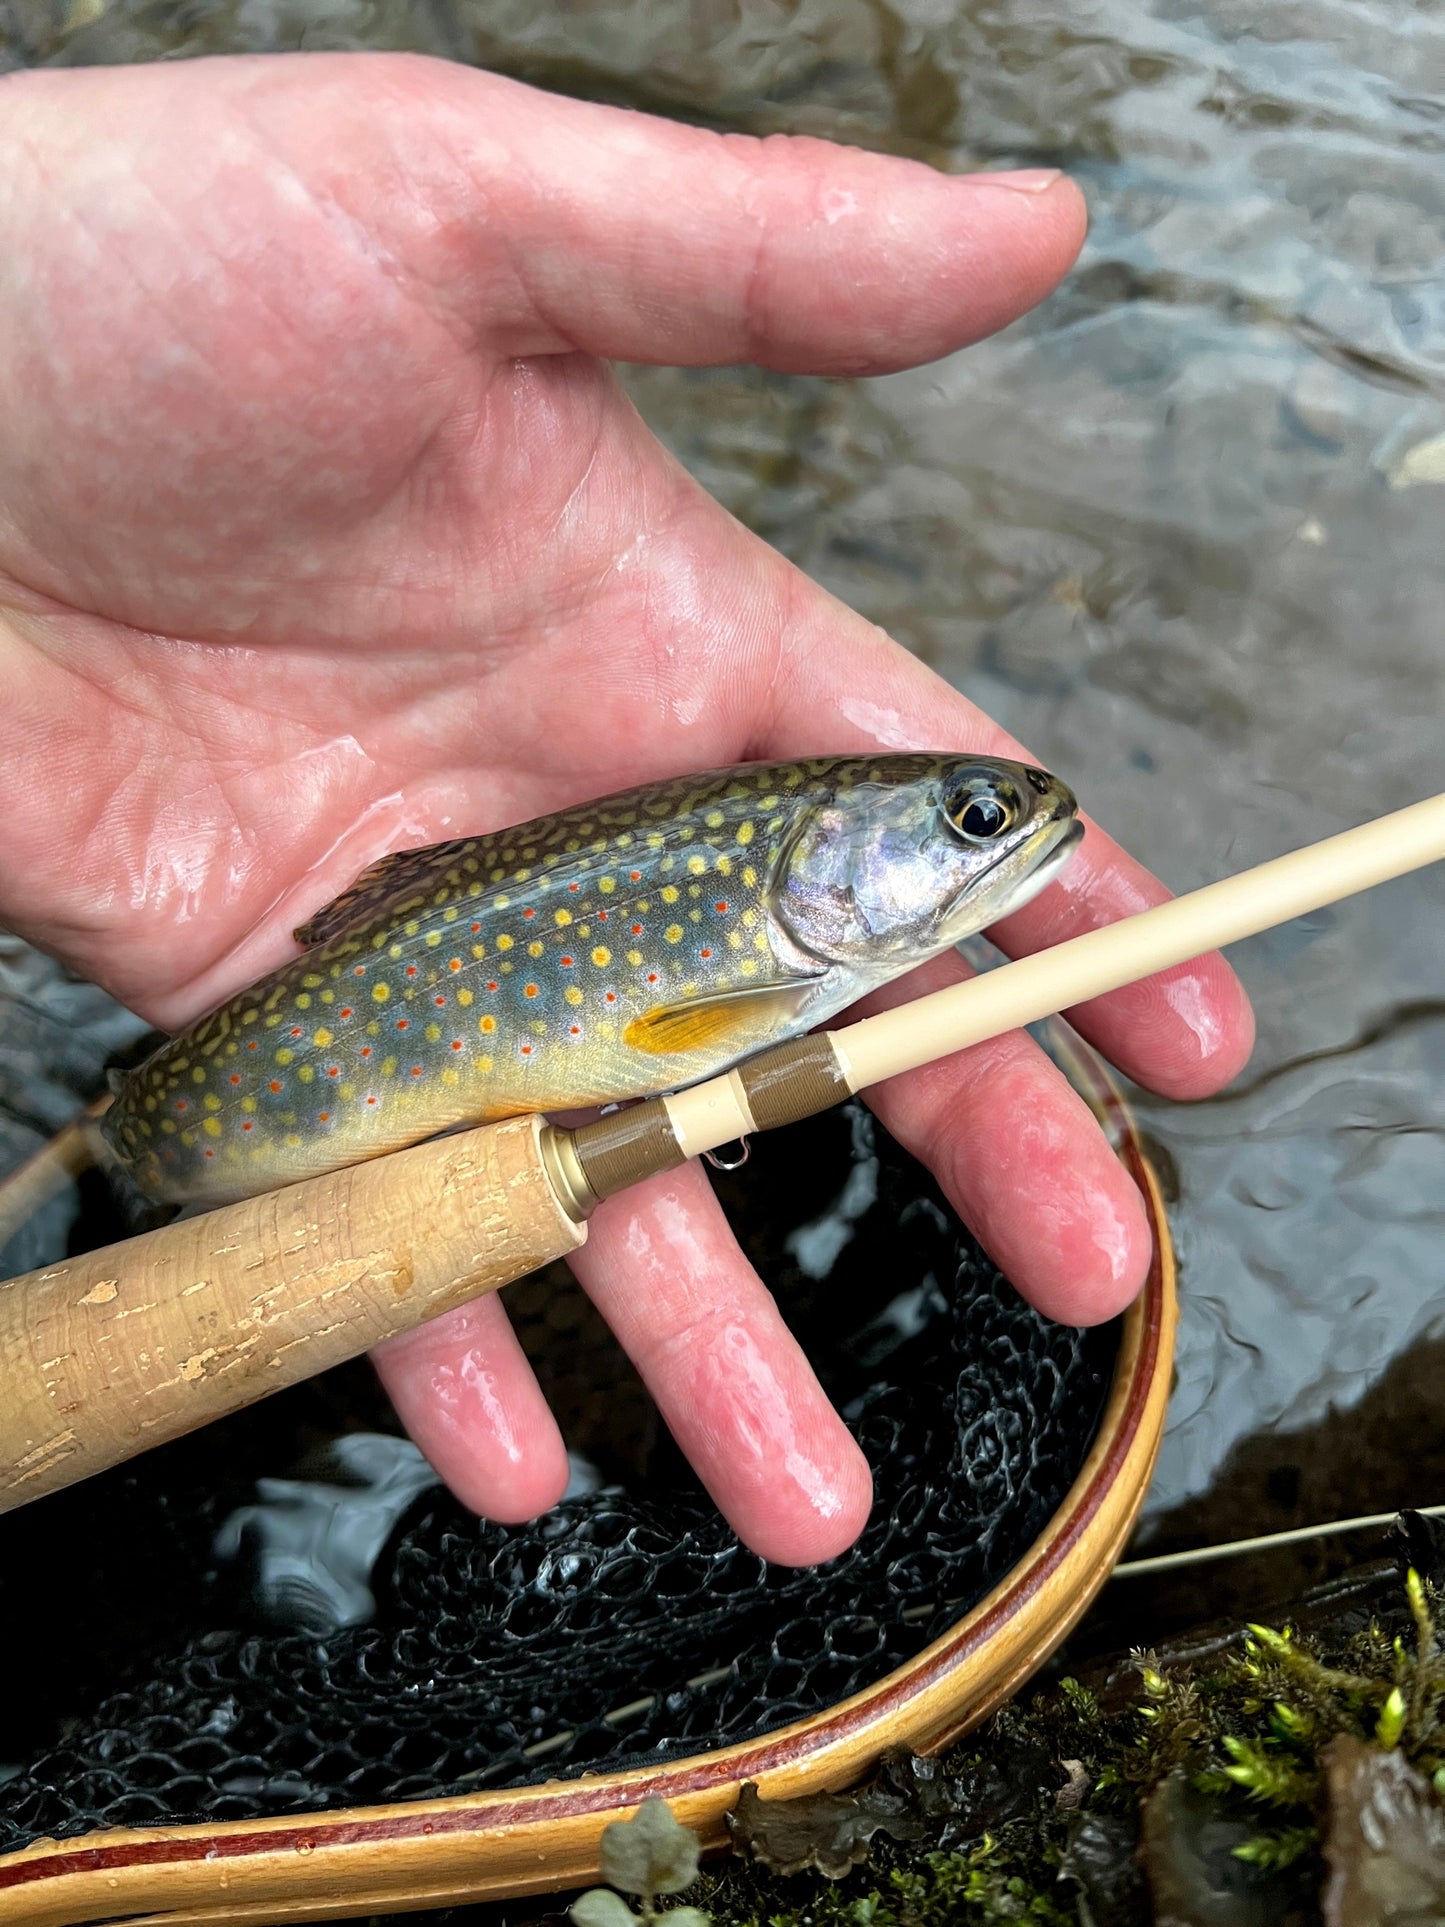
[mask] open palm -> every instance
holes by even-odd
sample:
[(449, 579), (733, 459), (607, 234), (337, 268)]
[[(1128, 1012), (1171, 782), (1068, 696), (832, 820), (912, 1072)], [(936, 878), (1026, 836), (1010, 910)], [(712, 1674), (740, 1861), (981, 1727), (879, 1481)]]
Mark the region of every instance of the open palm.
[[(506, 824), (646, 779), (753, 758), (884, 747), (1010, 748), (970, 704), (734, 523), (654, 441), (599, 357), (859, 374), (927, 360), (1001, 325), (1052, 287), (1078, 248), (1082, 208), (1064, 181), (962, 179), (817, 143), (736, 140), (550, 97), (462, 68), (401, 56), (300, 56), (0, 79), (0, 891), (0, 918), (84, 970), (157, 1024), (179, 1026), (294, 952), (290, 930), (384, 851)], [(634, 1357), (702, 1477), (743, 1536), (773, 1558), (813, 1561), (846, 1546), (867, 1515), (869, 1474), (695, 1172), (681, 1171), (604, 1207), (574, 1267)], [(926, 1159), (1000, 1261), (1043, 1309), (1081, 1322), (1111, 1314), (1139, 1287), (1148, 1249), (1142, 1210), (1085, 1111), (1026, 1038), (984, 1046), (877, 1094), (888, 1127)], [(563, 1446), (497, 1301), (488, 1298), (391, 1343), (377, 1360), (404, 1420), (447, 1480), (480, 1511), (518, 1519), (554, 1501), (566, 1476)], [(1160, 1090), (1194, 1096), (1226, 1080), (1249, 1048), (1249, 1011), (1225, 966), (1213, 958), (1103, 1002), (1080, 1020), (1119, 1063)], [(1002, 934), (1025, 949), (1159, 899), (1160, 889), (1095, 829), (1073, 869)]]

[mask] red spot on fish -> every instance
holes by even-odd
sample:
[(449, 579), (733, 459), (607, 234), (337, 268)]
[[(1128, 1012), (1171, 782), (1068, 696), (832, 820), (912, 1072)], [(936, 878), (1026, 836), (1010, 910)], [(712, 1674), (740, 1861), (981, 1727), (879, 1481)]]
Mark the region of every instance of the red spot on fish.
[(214, 1157), (214, 1151), (208, 1148), (204, 1152), (204, 1156), (209, 1159)]
[(642, 873), (635, 870), (630, 873), (630, 880), (634, 882), (641, 881)]
[(716, 901), (715, 909), (718, 914), (723, 914), (727, 913), (729, 907), (727, 901)]
[(360, 1056), (364, 1058), (369, 1057), (372, 1053), (372, 1046), (364, 1046), (360, 1052)]
[(290, 1035), (294, 1038), (302, 1036), (303, 1032), (302, 1027), (298, 1026), (293, 1026), (290, 1031)]
[(605, 910), (598, 910), (597, 915), (599, 921), (607, 921), (609, 913)]
[(534, 983), (529, 983), (524, 988), (524, 994), (529, 998), (535, 998), (538, 994), (538, 986)]
[(524, 919), (530, 919), (534, 918), (536, 913), (534, 908), (524, 908), (523, 913)]
[(605, 1000), (610, 1003), (616, 1002), (616, 997), (615, 993), (608, 991), (605, 995)]
[(448, 968), (452, 973), (459, 972), (462, 968), (462, 961), (458, 958), (453, 958), (449, 960)]
[(434, 998), (434, 1004), (439, 1007), (444, 1006), (446, 1001), (443, 995), (438, 994)]
[(365, 974), (365, 965), (358, 965), (354, 967), (354, 975), (361, 976)]
[(574, 1025), (570, 1027), (571, 1034), (575, 1036), (580, 1034), (580, 1026)]
[(330, 1112), (323, 1112), (318, 1114), (318, 1121), (324, 1123), (330, 1121)]
[(405, 973), (408, 978), (414, 978), (417, 973), (417, 967), (413, 964), (406, 966)]
[(533, 1047), (528, 1044), (521, 1046), (521, 1054), (526, 1055), (532, 1054)]
[(498, 990), (499, 986), (496, 981), (488, 981), (486, 987), (488, 991), (494, 992)]
[(397, 1019), (396, 1026), (397, 1030), (406, 1030), (409, 1026), (409, 1020), (406, 1018)]
[(376, 1097), (369, 1095), (366, 1099), (366, 1104), (373, 1106), (377, 1103)]
[(352, 1007), (342, 1007), (339, 1012), (339, 1016), (343, 1019), (348, 1019), (354, 1014)]
[(330, 1077), (335, 1077), (339, 1076), (339, 1066), (329, 1066), (326, 1073)]
[(187, 1101), (183, 1099), (176, 1101), (176, 1109), (181, 1112), (187, 1111), (188, 1107)]
[(452, 1040), (451, 1048), (455, 1051), (460, 1051), (463, 1047), (462, 1039)]
[(474, 922), (471, 926), (471, 930), (472, 934), (479, 934), (483, 925), (479, 922)]
[(580, 884), (576, 881), (573, 881), (568, 884), (569, 891), (576, 893), (580, 888)]
[(241, 1075), (234, 1073), (230, 1075), (230, 1082), (233, 1086), (238, 1085), (242, 1082)]
[(633, 936), (642, 934), (644, 926), (640, 923), (634, 923), (631, 928)]
[(247, 1049), (250, 1051), (254, 1051), (258, 1050), (259, 1046), (258, 1042), (255, 1040), (250, 1040), (247, 1045)]
[(655, 984), (658, 980), (657, 973), (649, 973), (647, 981), (650, 983)]
[(700, 951), (700, 958), (704, 960), (710, 959), (713, 953), (710, 948), (705, 948)]
[(560, 962), (562, 967), (572, 967), (574, 963), (573, 957), (569, 955), (561, 957)]
[(242, 1130), (248, 1132), (253, 1129), (253, 1122), (250, 1120), (245, 1120), (242, 1124)]
[(269, 1088), (272, 1093), (279, 1093), (282, 1089), (282, 1083), (277, 1080), (271, 1080), (269, 1084)]
[(422, 1067), (420, 1066), (413, 1066), (411, 1072), (414, 1077), (418, 1077), (423, 1074)]

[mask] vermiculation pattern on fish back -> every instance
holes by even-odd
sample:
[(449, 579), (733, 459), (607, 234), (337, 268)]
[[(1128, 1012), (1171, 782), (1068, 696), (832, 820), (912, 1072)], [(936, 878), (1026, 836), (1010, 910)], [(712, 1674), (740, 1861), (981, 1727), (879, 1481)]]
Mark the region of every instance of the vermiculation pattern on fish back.
[(773, 953), (763, 899), (775, 859), (797, 816), (824, 783), (831, 792), (879, 773), (857, 759), (825, 759), (679, 780), (503, 831), (385, 858), (300, 933), (307, 953), (173, 1040), (133, 1074), (105, 1121), (107, 1134), (148, 1190), (199, 1199), (242, 1195), (413, 1142), (456, 1123), (644, 1094), (704, 1075), (787, 1030), (785, 1011), (765, 997), (746, 999), (757, 1029), (678, 1038), (689, 1047), (669, 1055), (669, 1033), (639, 1045), (649, 1012), (777, 982), (785, 995), (800, 982)]

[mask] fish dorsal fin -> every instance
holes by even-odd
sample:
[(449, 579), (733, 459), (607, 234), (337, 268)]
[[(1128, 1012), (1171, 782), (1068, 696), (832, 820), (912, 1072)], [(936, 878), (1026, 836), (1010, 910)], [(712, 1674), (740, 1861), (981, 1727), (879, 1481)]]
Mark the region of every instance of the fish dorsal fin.
[(781, 1033), (802, 1014), (816, 990), (816, 978), (754, 984), (680, 1004), (659, 1006), (630, 1021), (622, 1036), (627, 1047), (649, 1055), (668, 1056), (698, 1053), (740, 1055), (779, 1039)]
[(389, 853), (370, 864), (347, 889), (316, 912), (292, 933), (297, 943), (309, 948), (337, 937), (387, 899), (429, 881), (435, 872), (437, 845)]

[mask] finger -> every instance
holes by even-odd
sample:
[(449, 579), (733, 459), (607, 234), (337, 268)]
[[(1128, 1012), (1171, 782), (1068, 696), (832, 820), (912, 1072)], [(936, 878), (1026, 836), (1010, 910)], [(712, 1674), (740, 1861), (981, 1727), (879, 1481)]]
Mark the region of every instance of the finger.
[(377, 1372), (406, 1430), (445, 1483), (462, 1502), (481, 1515), (507, 1524), (529, 1520), (559, 1502), (568, 1480), (568, 1461), (561, 1435), (499, 1299), (489, 1294), (383, 1343), (371, 1353)]
[[(778, 559), (788, 587), (772, 586), (780, 640), (773, 687), (749, 749), (750, 755), (786, 757), (858, 749), (955, 749), (1036, 760), (1023, 746), (926, 666)], [(1254, 1044), (1254, 1018), (1239, 979), (1219, 953), (1211, 953), (1068, 1011), (1081, 1033), (1137, 1082), (1170, 1097), (1195, 1099), (1222, 1088), (1243, 1067)], [(1031, 952), (1165, 901), (1171, 893), (1086, 815), (1086, 838), (1055, 883), (1017, 914), (988, 933), (1011, 957)]]
[[(949, 177), (921, 164), (809, 139), (723, 135), (657, 118), (543, 94), (514, 82), (454, 66), (415, 66), (404, 85), (423, 93), (414, 165), (436, 203), (438, 138), (461, 172), (460, 249), (470, 250), (472, 274), (462, 274), (489, 314), (488, 339), (512, 357), (578, 348), (607, 358), (693, 365), (754, 361), (781, 370), (872, 374), (930, 360), (1004, 326), (1051, 290), (1071, 265), (1083, 240), (1087, 216), (1078, 190), (1054, 171)], [(369, 115), (365, 139), (374, 149), (377, 117)], [(341, 167), (333, 152), (326, 156), (328, 175)]]
[(867, 1519), (872, 1480), (864, 1457), (832, 1407), (767, 1290), (739, 1249), (702, 1171), (690, 1166), (645, 1183), (606, 1203), (593, 1218), (587, 1243), (569, 1259), (572, 1269), (632, 1358), (674, 1436), (722, 1513), (745, 1543), (770, 1561), (805, 1566), (834, 1557), (854, 1541)]
[[(872, 1088), (864, 1094), (886, 1129), (935, 1174), (950, 1200), (995, 1262), (1025, 1298), (1045, 1315), (1073, 1325), (1090, 1325), (1111, 1317), (1130, 1303), (1145, 1281), (1152, 1253), (1152, 1234), (1140, 1194), (1109, 1145), (1088, 1107), (1025, 1032), (1011, 1032)], [(867, 1000), (859, 1009), (868, 1014), (963, 980), (971, 974), (956, 954), (937, 959)]]

